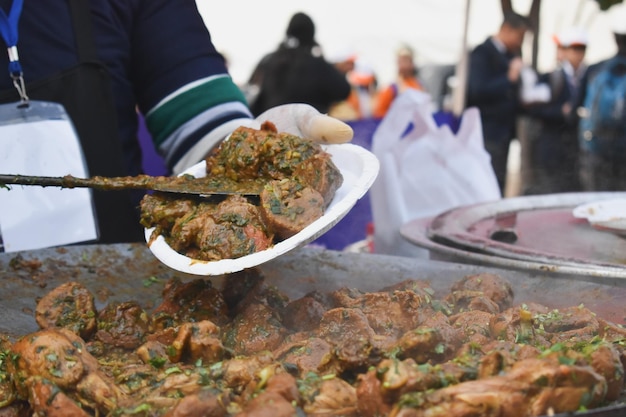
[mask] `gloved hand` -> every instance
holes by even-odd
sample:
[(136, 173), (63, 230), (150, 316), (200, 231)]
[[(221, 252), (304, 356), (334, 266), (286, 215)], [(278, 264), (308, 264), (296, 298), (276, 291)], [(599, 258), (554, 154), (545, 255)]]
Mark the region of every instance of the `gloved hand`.
[(173, 167), (173, 173), (176, 175), (201, 160), (216, 146), (235, 129), (240, 126), (244, 126), (259, 129), (264, 121), (271, 121), (276, 127), (278, 132), (286, 132), (321, 143), (332, 144), (348, 142), (353, 138), (353, 130), (349, 125), (339, 120), (320, 113), (313, 107), (307, 104), (285, 104), (269, 109), (255, 119), (238, 119), (232, 120), (220, 126), (212, 131), (183, 156)]
[(321, 143), (330, 144), (342, 143), (350, 141), (353, 136), (353, 131), (351, 127), (345, 123), (335, 118), (320, 113), (313, 107), (307, 104), (284, 104), (267, 110), (255, 119), (260, 124), (266, 121), (272, 122), (276, 127), (279, 132), (284, 132), (289, 133)]

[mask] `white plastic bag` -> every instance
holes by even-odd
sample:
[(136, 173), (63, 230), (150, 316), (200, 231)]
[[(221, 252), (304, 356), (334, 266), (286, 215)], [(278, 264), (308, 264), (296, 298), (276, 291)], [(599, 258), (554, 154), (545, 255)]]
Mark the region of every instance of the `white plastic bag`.
[[(407, 256), (427, 257), (427, 251), (409, 243), (400, 235), (399, 228), (412, 219), (434, 216), (455, 207), (500, 199), (501, 195), (489, 156), (484, 147), (479, 111), (475, 108), (467, 109), (462, 116), (461, 124), (456, 136), (447, 125), (438, 127), (432, 116), (430, 95), (410, 89), (400, 95), (395, 101), (373, 135), (372, 148), (380, 163), (379, 175), (370, 191), (374, 229), (374, 246), (377, 253)], [(412, 129), (405, 134), (412, 124)]]

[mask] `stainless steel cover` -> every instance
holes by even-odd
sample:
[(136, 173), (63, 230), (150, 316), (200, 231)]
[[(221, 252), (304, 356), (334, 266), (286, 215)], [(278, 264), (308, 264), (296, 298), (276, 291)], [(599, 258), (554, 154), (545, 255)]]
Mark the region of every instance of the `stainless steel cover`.
[(571, 193), (511, 198), (492, 202), (456, 208), (431, 219), (421, 219), (410, 222), (402, 227), (401, 232), (406, 239), (433, 252), (445, 254), (458, 261), (463, 259), (468, 262), (534, 270), (540, 269), (554, 272), (597, 277), (626, 278), (626, 239), (622, 236), (593, 228), (586, 220), (573, 217), (572, 211), (577, 205), (606, 198), (624, 197), (626, 193)]

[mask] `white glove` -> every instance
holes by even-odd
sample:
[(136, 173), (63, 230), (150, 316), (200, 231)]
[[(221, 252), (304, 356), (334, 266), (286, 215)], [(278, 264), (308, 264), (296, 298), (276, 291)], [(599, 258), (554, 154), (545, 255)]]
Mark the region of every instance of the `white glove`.
[(278, 132), (286, 132), (321, 143), (342, 143), (350, 141), (353, 136), (353, 130), (349, 125), (335, 118), (320, 113), (313, 107), (307, 104), (285, 104), (269, 109), (255, 119), (234, 119), (213, 130), (184, 155), (173, 168), (173, 173), (176, 175), (201, 160), (216, 146), (235, 129), (240, 126), (244, 126), (259, 129), (264, 121), (271, 121), (276, 127)]
[(313, 107), (307, 104), (284, 104), (267, 110), (255, 119), (260, 124), (266, 121), (272, 122), (276, 127), (278, 132), (285, 132), (313, 140), (320, 143), (342, 143), (350, 141), (353, 137), (353, 131), (351, 127), (345, 123), (335, 118), (320, 113)]

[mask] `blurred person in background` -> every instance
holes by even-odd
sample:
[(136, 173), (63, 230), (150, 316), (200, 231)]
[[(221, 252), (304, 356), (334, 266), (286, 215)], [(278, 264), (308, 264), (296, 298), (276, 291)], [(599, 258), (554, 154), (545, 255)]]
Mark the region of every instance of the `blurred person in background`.
[(588, 35), (585, 29), (574, 27), (563, 31), (554, 36), (557, 49), (557, 66), (555, 70), (540, 76), (539, 82), (549, 86), (550, 99), (547, 103), (528, 106), (528, 112), (537, 125), (537, 135), (531, 146), (529, 166), (532, 172), (531, 181), (525, 188), (525, 194), (538, 194), (580, 191), (578, 175), (578, 129), (577, 102), (582, 81), (587, 71), (587, 66), (584, 61), (588, 40)]
[(352, 89), (351, 93), (347, 99), (333, 106), (330, 111), (329, 115), (345, 121), (368, 119), (373, 117), (373, 110), (377, 94), (377, 79), (374, 71), (372, 67), (361, 61), (357, 60), (352, 70), (348, 72), (347, 77)]
[(418, 78), (418, 71), (415, 61), (414, 52), (412, 48), (406, 45), (402, 45), (396, 52), (396, 56), (397, 76), (395, 81), (386, 87), (380, 90), (377, 96), (373, 112), (373, 116), (377, 118), (381, 118), (385, 116), (395, 98), (408, 89), (421, 90), (425, 90)]
[(626, 22), (626, 5), (615, 5), (609, 11), (612, 18), (612, 30), (617, 48), (617, 52), (615, 56), (590, 66), (581, 87), (578, 112), (580, 117), (579, 130), (580, 164), (580, 180), (583, 191), (626, 191)]
[[(259, 86), (258, 94), (250, 105), (254, 115), (258, 115), (270, 108), (287, 103), (307, 103), (322, 113), (328, 113), (331, 105), (346, 99), (349, 95), (351, 90), (350, 85), (346, 78), (346, 73), (339, 70), (337, 66), (327, 61), (322, 53), (322, 49), (315, 39), (315, 25), (311, 18), (305, 13), (299, 12), (292, 16), (287, 27), (285, 39), (281, 43), (277, 50), (267, 55), (262, 59), (254, 70), (249, 80), (249, 84)], [(348, 65), (344, 70), (351, 70)]]
[(516, 122), (520, 106), (519, 94), (520, 88), (520, 76), (523, 65), (521, 57), (521, 48), (525, 34), (530, 27), (529, 20), (524, 16), (511, 12), (504, 15), (498, 32), (474, 48), (470, 53), (467, 95), (467, 107), (476, 107), (480, 110), (485, 148), (491, 156), (492, 163), (502, 194), (505, 195), (509, 147), (511, 142), (516, 136)]

